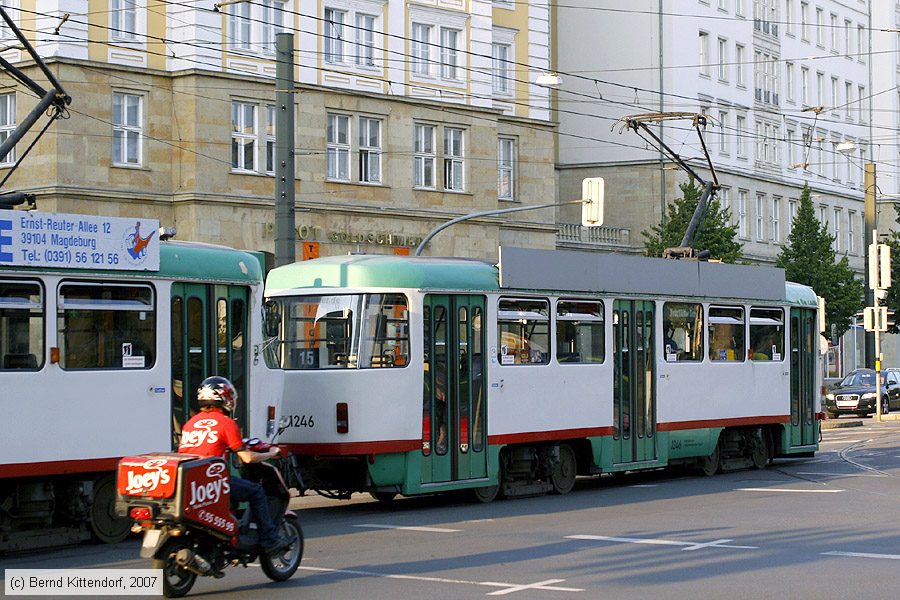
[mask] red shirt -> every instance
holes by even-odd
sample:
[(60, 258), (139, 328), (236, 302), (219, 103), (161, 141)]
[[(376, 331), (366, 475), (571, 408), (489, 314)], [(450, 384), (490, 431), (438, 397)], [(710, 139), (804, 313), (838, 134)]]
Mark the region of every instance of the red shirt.
[(178, 453), (195, 454), (204, 457), (223, 457), (227, 450), (237, 451), (242, 449), (244, 444), (237, 423), (216, 407), (209, 410), (200, 412), (190, 419), (183, 427)]

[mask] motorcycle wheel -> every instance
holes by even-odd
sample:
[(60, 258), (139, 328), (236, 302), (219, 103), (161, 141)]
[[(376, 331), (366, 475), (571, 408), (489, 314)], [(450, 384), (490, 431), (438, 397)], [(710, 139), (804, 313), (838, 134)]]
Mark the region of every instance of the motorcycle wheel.
[(296, 571), (300, 564), (302, 558), (304, 547), (303, 533), (296, 517), (286, 517), (282, 522), (279, 529), (281, 534), (292, 540), (292, 543), (278, 554), (270, 555), (263, 553), (259, 558), (261, 568), (267, 577), (274, 581), (284, 581), (290, 578)]
[(160, 559), (154, 559), (151, 564), (151, 568), (163, 570), (163, 595), (168, 598), (179, 598), (184, 596), (190, 591), (198, 575), (181, 567), (176, 561), (176, 555), (180, 549), (189, 546), (183, 542), (175, 541), (168, 544)]

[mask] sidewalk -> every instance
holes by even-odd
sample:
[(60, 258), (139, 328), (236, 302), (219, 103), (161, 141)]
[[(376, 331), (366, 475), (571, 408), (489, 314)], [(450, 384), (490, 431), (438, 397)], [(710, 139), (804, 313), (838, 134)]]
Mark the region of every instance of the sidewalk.
[[(855, 427), (860, 427), (867, 424), (877, 423), (874, 416), (865, 419), (859, 418), (849, 418), (845, 417), (839, 418), (831, 418), (821, 421), (821, 429), (829, 429)], [(882, 416), (882, 422), (893, 421), (900, 421), (900, 413), (894, 412)]]

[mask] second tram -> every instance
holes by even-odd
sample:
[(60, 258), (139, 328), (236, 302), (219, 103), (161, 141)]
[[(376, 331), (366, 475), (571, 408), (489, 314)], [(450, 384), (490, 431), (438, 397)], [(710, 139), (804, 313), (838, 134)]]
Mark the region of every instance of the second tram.
[(572, 490), (576, 476), (689, 464), (710, 475), (723, 468), (762, 467), (776, 457), (809, 455), (819, 448), (819, 300), (810, 288), (785, 281), (780, 269), (609, 255), (502, 248), (499, 266), (472, 260), (365, 255), (323, 258), (276, 268), (267, 277), (265, 359), (284, 374), (282, 417), (288, 428), (279, 440), (301, 455), (307, 487), (337, 498), (368, 490), (378, 499), (469, 488), (481, 502), (498, 497)]

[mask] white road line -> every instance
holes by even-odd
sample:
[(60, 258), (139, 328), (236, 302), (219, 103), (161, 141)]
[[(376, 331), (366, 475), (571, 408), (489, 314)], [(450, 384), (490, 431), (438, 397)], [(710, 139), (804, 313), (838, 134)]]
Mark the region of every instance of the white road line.
[(633, 484), (635, 485), (630, 485), (625, 487), (634, 488), (653, 488), (658, 487), (658, 484)]
[(857, 443), (863, 441), (858, 439), (849, 439), (851, 440), (843, 439), (831, 439), (827, 440), (823, 440), (820, 444), (833, 443)]
[(892, 560), (900, 560), (900, 555), (882, 554), (846, 552), (835, 551), (822, 553), (822, 555), (831, 556), (856, 557), (863, 558), (887, 559)]
[(537, 589), (548, 591), (579, 592), (585, 591), (584, 589), (553, 586), (548, 584), (560, 583), (566, 580), (560, 579), (548, 580), (532, 584), (516, 584), (501, 582), (485, 582), (434, 577), (382, 573), (349, 569), (338, 569), (315, 567), (301, 565), (298, 569), (323, 573), (328, 573), (358, 575), (391, 579), (429, 582), (434, 583), (461, 584), (503, 588), (486, 595), (504, 595), (524, 590)]
[(678, 546), (685, 550), (691, 551), (706, 548), (711, 548), (756, 549), (759, 547), (753, 546), (728, 545), (725, 542), (733, 541), (729, 539), (723, 539), (710, 542), (689, 542), (659, 539), (614, 537), (608, 536), (584, 535), (572, 535), (565, 538), (572, 539), (615, 542), (641, 544), (655, 545)]
[(796, 475), (817, 476), (823, 476), (846, 477), (879, 477), (882, 475), (878, 475), (867, 473), (840, 473), (818, 472), (797, 472)]
[(444, 533), (458, 532), (463, 530), (457, 529), (415, 526), (400, 526), (376, 524), (358, 524), (353, 527), (362, 528), (389, 529), (396, 530), (402, 530), (423, 532)]
[(774, 492), (797, 493), (839, 493), (845, 491), (841, 489), (803, 489), (781, 488), (737, 488), (733, 491), (764, 492)]

